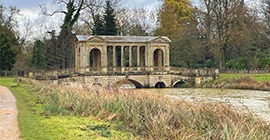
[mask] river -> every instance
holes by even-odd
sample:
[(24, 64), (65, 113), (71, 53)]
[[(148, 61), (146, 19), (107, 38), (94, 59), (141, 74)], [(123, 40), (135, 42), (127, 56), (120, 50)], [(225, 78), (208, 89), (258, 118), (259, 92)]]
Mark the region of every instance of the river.
[(270, 123), (270, 92), (268, 91), (245, 90), (225, 89), (207, 89), (195, 88), (197, 89), (189, 88), (181, 88), (183, 89), (177, 88), (167, 88), (165, 89), (143, 89), (144, 91), (159, 94), (163, 94), (164, 96), (168, 96), (175, 99), (182, 99), (191, 101), (202, 102), (211, 102), (226, 103), (231, 105), (242, 111), (248, 111), (265, 120)]

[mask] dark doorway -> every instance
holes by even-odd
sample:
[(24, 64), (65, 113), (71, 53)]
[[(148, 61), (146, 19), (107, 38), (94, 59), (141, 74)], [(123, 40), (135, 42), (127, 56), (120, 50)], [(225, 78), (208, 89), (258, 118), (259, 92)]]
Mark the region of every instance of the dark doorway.
[(92, 49), (90, 52), (90, 67), (92, 71), (100, 71), (101, 69), (101, 53), (99, 49)]
[(163, 55), (163, 51), (160, 49), (156, 49), (154, 52), (153, 60), (154, 62), (154, 66), (160, 67), (165, 65), (164, 64), (163, 59), (164, 61)]

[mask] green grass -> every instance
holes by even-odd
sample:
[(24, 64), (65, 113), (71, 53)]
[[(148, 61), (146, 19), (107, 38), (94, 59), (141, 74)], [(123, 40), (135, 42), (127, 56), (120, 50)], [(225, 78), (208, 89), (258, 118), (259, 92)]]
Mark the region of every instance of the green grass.
[(35, 91), (31, 90), (29, 86), (25, 84), (17, 84), (13, 82), (15, 78), (4, 78), (0, 77), (0, 84), (9, 88), (17, 99), (17, 107), (19, 111), (18, 118), (19, 126), (21, 137), (25, 140), (38, 140), (71, 139), (71, 140), (78, 139), (127, 139), (132, 138), (132, 134), (121, 130), (122, 124), (113, 123), (104, 121), (98, 120), (92, 117), (77, 117), (54, 115), (56, 116), (48, 115), (49, 114), (44, 115), (45, 107), (43, 103)]
[[(251, 140), (268, 140), (270, 133), (270, 126), (263, 121), (255, 118), (252, 114), (242, 114), (229, 105), (220, 103), (205, 103), (189, 102), (181, 100), (176, 100), (156, 94), (151, 94), (140, 91), (132, 90), (124, 90), (114, 89), (110, 90), (101, 88), (96, 89), (91, 87), (83, 86), (79, 84), (74, 84), (67, 86), (60, 85), (48, 86), (37, 83), (36, 84), (35, 88), (40, 90), (40, 95), (45, 99), (47, 107), (48, 114), (74, 114), (80, 116), (85, 116), (92, 115), (101, 118), (112, 118), (108, 120), (121, 121), (128, 130), (132, 131), (134, 135), (138, 135), (146, 139), (228, 139)], [(104, 126), (100, 127), (94, 127), (94, 129), (103, 129)]]
[(266, 81), (270, 81), (270, 74), (220, 74), (220, 79), (225, 79), (234, 78), (249, 77), (257, 81), (265, 82)]

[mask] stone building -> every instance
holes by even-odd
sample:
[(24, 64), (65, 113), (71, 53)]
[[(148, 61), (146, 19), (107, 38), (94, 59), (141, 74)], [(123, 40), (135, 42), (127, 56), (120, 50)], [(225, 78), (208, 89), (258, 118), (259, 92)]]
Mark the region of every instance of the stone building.
[(179, 67), (170, 67), (170, 54), (169, 49), (171, 40), (166, 37), (160, 36), (156, 37), (146, 36), (87, 36), (77, 35), (76, 38), (75, 57), (76, 65), (75, 69), (67, 69), (48, 72), (36, 72), (29, 74), (29, 77), (42, 80), (46, 79), (51, 80), (55, 84), (60, 84), (74, 82), (79, 82), (88, 85), (98, 85), (104, 87), (112, 87), (122, 85), (133, 84), (133, 87), (139, 88), (148, 87), (153, 87), (160, 88), (171, 87), (196, 86), (200, 87), (202, 83), (212, 80), (218, 76), (219, 72), (217, 69), (190, 69)]
[(162, 36), (153, 37), (151, 36), (89, 36), (77, 35), (77, 43), (75, 51), (76, 69), (81, 72), (94, 72), (104, 74), (111, 72), (130, 72), (134, 71), (138, 72), (143, 71), (170, 71), (170, 54), (169, 49), (171, 41), (169, 38)]

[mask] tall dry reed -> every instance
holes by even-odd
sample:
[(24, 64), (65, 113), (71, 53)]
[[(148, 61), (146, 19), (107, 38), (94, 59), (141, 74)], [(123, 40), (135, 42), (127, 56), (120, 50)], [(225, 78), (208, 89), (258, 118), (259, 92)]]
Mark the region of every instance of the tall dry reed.
[(141, 91), (131, 90), (108, 89), (97, 87), (89, 87), (84, 85), (76, 84), (65, 86), (56, 86), (34, 83), (32, 87), (39, 91), (39, 96), (46, 104), (46, 114), (54, 114), (86, 116), (93, 115), (103, 119), (107, 119), (111, 121), (121, 121), (128, 130), (132, 131), (135, 135), (139, 135), (149, 139), (201, 139), (248, 140), (266, 140), (270, 139), (270, 126), (258, 119), (255, 119), (253, 115), (249, 114), (243, 114), (238, 112), (232, 107), (228, 105), (219, 103), (201, 103), (189, 102), (182, 100), (176, 100), (171, 98), (156, 94), (145, 93)]
[(212, 83), (205, 85), (206, 87), (217, 88), (224, 88), (241, 89), (246, 89), (257, 90), (261, 90), (270, 91), (270, 82), (268, 81), (260, 82), (262, 81), (257, 81), (248, 76), (243, 76), (245, 77), (237, 78), (231, 78), (218, 80), (213, 83)]

